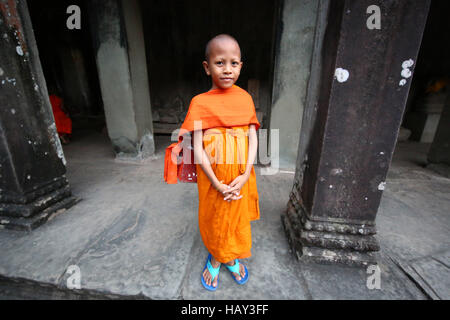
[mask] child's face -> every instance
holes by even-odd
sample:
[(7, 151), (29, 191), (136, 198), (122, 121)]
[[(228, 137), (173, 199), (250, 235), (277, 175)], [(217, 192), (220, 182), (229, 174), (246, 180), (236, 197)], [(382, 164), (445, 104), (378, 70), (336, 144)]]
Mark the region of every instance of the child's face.
[(228, 39), (214, 40), (210, 45), (209, 52), (209, 57), (208, 61), (204, 61), (203, 64), (205, 71), (212, 79), (212, 89), (218, 89), (216, 88), (226, 89), (232, 87), (238, 79), (239, 77), (242, 66), (241, 55), (239, 46), (235, 41)]

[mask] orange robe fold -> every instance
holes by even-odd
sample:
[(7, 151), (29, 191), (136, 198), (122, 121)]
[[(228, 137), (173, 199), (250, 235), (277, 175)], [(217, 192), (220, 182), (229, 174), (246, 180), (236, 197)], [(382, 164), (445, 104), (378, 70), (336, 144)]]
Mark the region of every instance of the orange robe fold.
[(49, 97), (51, 104), (54, 117), (55, 123), (57, 130), (58, 133), (63, 134), (71, 134), (72, 132), (72, 122), (70, 118), (62, 111), (61, 107), (62, 103), (62, 99), (55, 95), (50, 95)]
[[(228, 89), (216, 89), (194, 97), (189, 108), (186, 118), (180, 130), (178, 142), (172, 144), (166, 149), (164, 178), (167, 183), (177, 183), (177, 165), (175, 161), (181, 149), (180, 144), (183, 135), (194, 130), (194, 121), (202, 120), (203, 140), (203, 146), (210, 161), (212, 169), (219, 181), (223, 180), (225, 184), (229, 184), (238, 176), (245, 172), (248, 156), (248, 134), (250, 124), (254, 124), (257, 130), (260, 126), (256, 116), (255, 108), (251, 97), (244, 89), (234, 86)], [(199, 199), (199, 229), (204, 244), (207, 249), (219, 262), (224, 263), (237, 259), (248, 258), (251, 254), (251, 229), (250, 222), (259, 219), (260, 213), (255, 171), (253, 166), (248, 180), (241, 190), (242, 199), (229, 202), (223, 200), (224, 196), (215, 189), (199, 164), (196, 164), (197, 183)]]
[[(208, 250), (219, 262), (224, 263), (237, 259), (248, 258), (251, 254), (251, 231), (250, 222), (259, 219), (260, 213), (255, 171), (253, 166), (248, 180), (240, 191), (241, 199), (228, 202), (223, 200), (224, 196), (215, 189), (199, 164), (197, 164), (197, 182), (199, 198), (199, 229), (203, 242)], [(248, 126), (238, 126), (230, 128), (221, 127), (207, 130), (204, 134), (203, 142), (213, 170), (219, 181), (223, 180), (225, 184), (229, 184), (238, 176), (245, 172), (248, 156)], [(232, 161), (227, 161), (231, 154)], [(238, 161), (241, 156), (242, 161)]]
[(201, 126), (202, 130), (218, 127), (228, 127), (254, 124), (258, 131), (260, 124), (256, 115), (254, 103), (250, 95), (246, 91), (235, 85), (228, 89), (217, 89), (195, 96), (192, 100), (185, 119), (180, 129), (178, 136), (178, 142), (173, 143), (166, 148), (165, 157), (164, 180), (169, 184), (176, 184), (178, 180), (177, 169), (177, 158), (182, 150), (182, 144), (183, 136), (194, 131), (196, 124)]

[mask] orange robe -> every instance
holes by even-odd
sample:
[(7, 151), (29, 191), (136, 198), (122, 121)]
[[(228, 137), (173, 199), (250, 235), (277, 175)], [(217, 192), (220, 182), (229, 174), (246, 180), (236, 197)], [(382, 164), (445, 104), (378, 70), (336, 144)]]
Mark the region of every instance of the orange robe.
[[(194, 121), (202, 121), (203, 139), (203, 145), (211, 164), (212, 169), (219, 181), (224, 180), (224, 184), (229, 184), (239, 175), (245, 172), (248, 156), (248, 132), (250, 124), (254, 124), (257, 130), (261, 127), (256, 117), (255, 108), (251, 97), (244, 89), (234, 86), (228, 89), (216, 89), (196, 96), (192, 101), (185, 119), (180, 131), (178, 143), (173, 143), (166, 149), (164, 178), (167, 183), (177, 183), (177, 172), (176, 157), (181, 151), (180, 145), (183, 135), (194, 130)], [(255, 171), (253, 167), (249, 178), (239, 194), (243, 196), (240, 200), (224, 201), (224, 196), (215, 189), (201, 168), (200, 164), (196, 164), (197, 181), (199, 200), (199, 228), (203, 242), (210, 253), (220, 262), (225, 263), (237, 258), (248, 258), (251, 254), (251, 231), (250, 222), (259, 219), (260, 213)]]
[(62, 103), (62, 99), (55, 95), (50, 95), (49, 99), (50, 99), (51, 104), (57, 130), (58, 133), (63, 134), (71, 134), (72, 132), (72, 122), (70, 118), (62, 111), (61, 107)]
[[(240, 191), (241, 199), (230, 202), (223, 200), (224, 196), (215, 189), (199, 164), (197, 164), (197, 182), (199, 198), (199, 229), (204, 244), (208, 250), (219, 262), (224, 263), (237, 259), (242, 259), (251, 256), (251, 231), (250, 222), (259, 219), (260, 213), (255, 171), (253, 167), (249, 178)], [(230, 128), (223, 127), (206, 130), (204, 134), (203, 144), (214, 172), (219, 181), (223, 180), (225, 184), (229, 184), (238, 176), (245, 172), (248, 156), (248, 126), (239, 126)], [(227, 161), (227, 157), (232, 159), (234, 161)]]

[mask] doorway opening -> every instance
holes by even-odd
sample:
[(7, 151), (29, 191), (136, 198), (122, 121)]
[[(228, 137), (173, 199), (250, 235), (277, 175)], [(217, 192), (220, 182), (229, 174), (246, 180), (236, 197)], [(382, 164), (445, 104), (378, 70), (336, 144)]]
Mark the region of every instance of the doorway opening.
[[(404, 114), (402, 126), (399, 137), (400, 144), (396, 146), (398, 160), (408, 160), (420, 166), (427, 166), (429, 162), (429, 153), (431, 145), (434, 141), (444, 107), (448, 102), (450, 91), (450, 62), (448, 58), (450, 54), (450, 41), (443, 41), (448, 37), (447, 32), (450, 27), (450, 21), (446, 14), (450, 9), (449, 1), (432, 0), (427, 22), (422, 41), (421, 47), (416, 64), (412, 83)], [(450, 123), (444, 125), (450, 126)]]
[[(66, 21), (69, 15), (66, 11), (69, 6), (74, 5), (79, 6), (83, 14), (87, 12), (85, 0), (58, 0), (32, 1), (28, 0), (28, 6), (44, 75), (49, 93), (58, 96), (62, 101), (62, 111), (71, 119), (72, 133), (62, 140), (63, 145), (78, 140), (83, 139), (94, 132), (106, 132), (104, 112), (96, 66), (89, 27), (84, 15), (81, 16), (82, 22), (81, 30), (75, 29), (71, 30), (66, 27)], [(53, 116), (57, 117), (55, 109)]]
[(188, 2), (152, 0), (148, 1), (141, 0), (140, 4), (142, 12), (151, 97), (153, 124), (157, 149), (167, 145), (171, 133), (180, 127), (186, 115), (191, 100), (195, 95), (208, 91), (211, 85), (210, 80), (204, 72), (202, 65), (206, 43), (214, 36), (224, 33), (229, 34), (236, 38), (241, 47), (243, 66), (240, 77), (236, 84), (250, 93), (255, 103), (255, 108), (262, 128), (267, 128), (271, 105), (275, 29), (279, 4), (278, 1), (260, 3), (256, 0), (242, 1), (235, 0), (224, 2), (216, 0), (198, 0), (194, 5)]

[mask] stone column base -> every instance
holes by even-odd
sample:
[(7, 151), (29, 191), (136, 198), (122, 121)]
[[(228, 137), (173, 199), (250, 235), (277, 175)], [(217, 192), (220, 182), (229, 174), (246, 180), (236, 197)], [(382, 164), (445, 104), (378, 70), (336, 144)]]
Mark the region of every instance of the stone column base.
[(376, 234), (375, 226), (333, 222), (327, 221), (314, 221), (308, 218), (304, 208), (297, 201), (293, 201), (291, 196), (286, 211), (282, 213), (281, 218), (290, 246), (300, 261), (312, 261), (322, 263), (341, 263), (346, 265), (359, 266), (365, 266), (377, 263), (375, 251), (379, 251), (379, 245), (373, 234)]
[(66, 179), (64, 177), (51, 184), (24, 196), (17, 198), (8, 199), (5, 195), (0, 203), (0, 229), (8, 229), (24, 231), (31, 231), (47, 221), (50, 220), (75, 204), (80, 200), (72, 196), (71, 191)]

